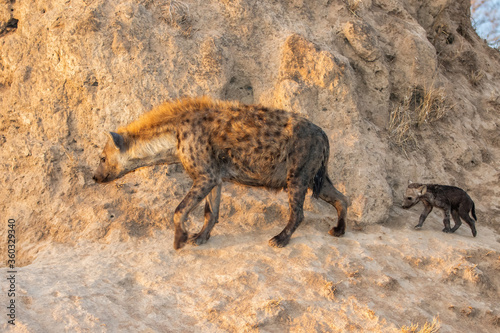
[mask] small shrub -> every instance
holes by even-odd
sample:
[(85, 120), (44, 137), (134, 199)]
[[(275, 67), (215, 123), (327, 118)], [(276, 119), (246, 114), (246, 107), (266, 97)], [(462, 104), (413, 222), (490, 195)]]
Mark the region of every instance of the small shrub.
[(389, 135), (392, 143), (401, 148), (406, 152), (406, 149), (410, 148), (412, 149), (417, 147), (417, 141), (415, 135), (415, 129), (425, 124), (429, 124), (442, 118), (453, 106), (450, 107), (446, 100), (446, 95), (443, 88), (436, 88), (432, 85), (428, 88), (419, 86), (413, 87), (406, 93), (401, 102), (391, 111), (389, 125)]
[(417, 125), (420, 126), (426, 123), (431, 123), (442, 118), (445, 115), (449, 108), (447, 107), (446, 100), (446, 96), (443, 88), (435, 88), (431, 86), (429, 89), (419, 87), (415, 88), (413, 93), (414, 103), (414, 107), (417, 117)]
[(401, 104), (396, 107), (390, 114), (389, 131), (390, 138), (393, 143), (402, 148), (410, 146), (412, 147), (416, 146), (416, 141), (414, 133), (412, 128), (413, 124), (412, 116), (410, 110), (410, 96), (406, 95), (403, 100)]
[(422, 328), (420, 330), (418, 324), (412, 324), (409, 326), (405, 326), (401, 327), (401, 333), (435, 333), (439, 332), (440, 327), (440, 323), (438, 318), (434, 316), (432, 323), (430, 323), (426, 322)]

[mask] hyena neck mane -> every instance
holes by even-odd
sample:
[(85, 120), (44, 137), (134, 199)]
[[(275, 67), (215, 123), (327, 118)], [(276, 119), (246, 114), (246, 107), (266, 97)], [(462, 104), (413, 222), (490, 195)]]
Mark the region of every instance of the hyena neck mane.
[(179, 125), (180, 118), (187, 113), (210, 107), (214, 105), (211, 99), (205, 97), (196, 99), (182, 100), (165, 103), (145, 113), (138, 119), (125, 126), (118, 129), (117, 132), (124, 138), (127, 158), (132, 168), (150, 165), (168, 163), (179, 163), (177, 155), (177, 147), (176, 132)]
[(137, 119), (128, 125), (117, 130), (118, 133), (124, 137), (127, 147), (126, 152), (128, 158), (135, 167), (157, 164), (168, 163), (179, 163), (176, 152), (176, 134), (179, 123), (186, 113), (197, 112), (204, 109), (217, 107), (217, 103), (206, 96), (194, 99), (183, 99), (171, 102), (167, 102), (147, 112)]
[(149, 140), (162, 135), (166, 132), (174, 131), (183, 115), (205, 109), (214, 107), (218, 103), (207, 97), (202, 97), (194, 99), (182, 99), (171, 102), (167, 102), (145, 113), (136, 120), (132, 122), (128, 125), (119, 129), (118, 132), (126, 133), (130, 138), (142, 140)]
[(175, 134), (167, 132), (157, 136), (146, 140), (142, 139), (134, 139), (129, 138), (129, 144), (126, 153), (128, 155), (128, 159), (142, 165), (149, 165), (167, 163), (177, 163), (178, 159), (176, 155), (176, 143)]

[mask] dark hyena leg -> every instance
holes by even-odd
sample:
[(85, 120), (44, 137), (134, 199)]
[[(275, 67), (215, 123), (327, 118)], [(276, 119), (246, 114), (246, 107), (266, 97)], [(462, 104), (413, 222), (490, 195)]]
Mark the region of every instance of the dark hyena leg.
[(206, 243), (210, 237), (210, 233), (214, 226), (218, 221), (219, 213), (219, 209), (221, 193), (221, 189), (222, 183), (213, 188), (207, 197), (205, 205), (205, 221), (203, 226), (199, 233), (192, 235), (189, 239), (189, 243), (196, 245), (200, 245)]
[(338, 216), (337, 226), (332, 228), (329, 232), (330, 235), (338, 237), (342, 236), (345, 232), (346, 225), (345, 220), (347, 212), (347, 208), (348, 204), (346, 197), (334, 187), (332, 183), (328, 177), (326, 177), (320, 192), (319, 197), (330, 204), (336, 208)]
[(443, 221), (444, 225), (444, 229), (442, 231), (446, 233), (450, 233), (451, 232), (450, 217), (450, 210), (449, 208), (445, 208), (444, 211), (444, 216), (445, 214)]
[(321, 165), (322, 157), (320, 150), (322, 148), (310, 144), (311, 142), (307, 140), (302, 140), (295, 146), (296, 150), (289, 156), (289, 160), (290, 166), (287, 173), (287, 187), (290, 213), (288, 223), (281, 233), (270, 239), (269, 244), (274, 247), (283, 247), (287, 245), (293, 233), (301, 223), (304, 217), (303, 210), (303, 206), (306, 194), (311, 181), (318, 171), (317, 165)]
[(420, 216), (419, 221), (419, 223), (413, 228), (417, 229), (420, 229), (429, 213), (432, 211), (433, 207), (433, 206), (425, 201), (421, 201), (424, 205), (424, 210)]
[(460, 219), (458, 211), (454, 209), (451, 212), (452, 217), (455, 223), (454, 227), (451, 230), (452, 233), (456, 231), (461, 225), (462, 223)]
[(295, 179), (288, 182), (288, 187), (289, 206), (290, 214), (288, 223), (281, 233), (269, 240), (269, 245), (275, 247), (281, 248), (287, 245), (293, 233), (301, 223), (304, 217), (303, 212), (303, 205), (306, 193), (308, 188), (307, 183), (298, 179)]
[(301, 124), (294, 128), (295, 136), (294, 141), (290, 143), (291, 150), (287, 157), (287, 175), (286, 182), (288, 194), (290, 215), (288, 223), (281, 233), (272, 238), (268, 243), (274, 247), (283, 247), (287, 245), (292, 235), (304, 218), (303, 209), (304, 200), (309, 186), (313, 183), (314, 178), (320, 169), (328, 153), (328, 141), (326, 136), (317, 126), (310, 124)]
[(472, 233), (473, 237), (476, 237), (477, 233), (475, 226), (475, 222), (469, 215), (470, 208), (469, 207), (461, 206), (459, 208), (459, 214), (462, 219), (470, 226)]
[(174, 249), (179, 249), (184, 246), (188, 238), (188, 234), (185, 227), (185, 222), (189, 213), (204, 199), (216, 184), (215, 181), (208, 180), (200, 181), (195, 180), (190, 190), (181, 202), (177, 207), (174, 214), (175, 237), (174, 240)]

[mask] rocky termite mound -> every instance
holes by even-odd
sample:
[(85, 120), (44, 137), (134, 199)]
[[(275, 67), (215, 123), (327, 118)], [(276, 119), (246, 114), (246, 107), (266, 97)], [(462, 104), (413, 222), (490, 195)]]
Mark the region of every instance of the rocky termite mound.
[[(408, 180), (456, 185), (465, 189), (476, 202), (479, 235), (499, 231), (499, 225), (500, 95), (500, 55), (477, 36), (470, 23), (469, 1), (442, 0), (429, 2), (392, 0), (300, 1), (149, 1), (18, 1), (2, 0), (0, 12), (0, 178), (1, 216), (17, 220), (17, 265), (31, 265), (54, 246), (77, 246), (81, 241), (113, 245), (139, 242), (156, 236), (164, 241), (165, 254), (157, 260), (179, 264), (171, 251), (172, 212), (191, 184), (180, 168), (159, 166), (140, 170), (108, 185), (96, 185), (91, 178), (108, 131), (113, 130), (167, 99), (203, 95), (277, 107), (303, 114), (325, 130), (331, 142), (330, 176), (338, 189), (349, 197), (348, 234), (340, 241), (326, 235), (336, 213), (327, 205), (309, 198), (306, 203), (306, 221), (298, 230), (296, 247), (318, 239), (331, 247), (341, 243), (345, 252), (353, 251), (344, 242), (377, 227), (394, 228), (400, 236), (403, 227), (415, 225), (419, 209), (404, 214), (397, 208)], [(265, 245), (275, 229), (283, 228), (287, 215), (286, 196), (230, 184), (224, 186), (220, 222), (213, 233), (243, 236), (262, 230), (252, 242)], [(308, 317), (297, 299), (260, 300), (256, 317), (270, 327), (292, 322), (303, 314), (303, 328), (318, 317)], [(356, 280), (356, 270), (362, 275), (374, 268), (363, 268), (365, 261), (357, 257), (335, 269), (347, 269), (345, 281)], [(489, 267), (475, 280), (456, 270), (470, 284), (499, 286), (495, 279), (481, 277), (488, 275)], [(307, 280), (328, 287), (337, 272), (325, 270)], [(394, 283), (391, 276), (380, 278), (380, 288), (404, 288), (412, 279)], [(366, 310), (371, 327), (403, 323), (386, 315), (384, 324)], [(346, 313), (359, 305), (363, 308), (369, 303), (368, 297), (343, 304)], [(244, 285), (266, 275), (259, 272), (241, 277)], [(191, 231), (200, 226), (201, 207), (190, 222)], [(242, 324), (236, 320), (219, 324), (223, 329), (240, 328)], [(441, 227), (426, 222), (434, 237), (440, 237)], [(237, 244), (216, 237), (212, 240), (224, 253), (224, 243)], [(481, 315), (499, 319), (498, 308), (489, 313), (478, 311)], [(285, 253), (297, 258), (310, 252), (299, 250)], [(229, 311), (226, 304), (209, 304), (210, 308)], [(470, 319), (455, 305), (456, 318)], [(426, 317), (422, 314), (406, 313), (405, 319)], [(316, 231), (301, 239), (300, 229)], [(453, 273), (439, 280), (451, 284)], [(6, 243), (0, 241), (0, 253), (6, 253)], [(0, 228), (0, 236), (5, 239), (7, 228)], [(362, 325), (362, 318), (355, 323), (342, 322), (346, 325)], [(242, 302), (237, 310), (246, 309), (249, 303)], [(255, 269), (267, 269), (266, 260)], [(126, 282), (141, 280), (131, 276)], [(273, 281), (280, 280), (281, 269)], [(391, 265), (379, 262), (386, 270)], [(465, 237), (466, 231), (453, 236)], [(347, 300), (351, 292), (344, 291)]]

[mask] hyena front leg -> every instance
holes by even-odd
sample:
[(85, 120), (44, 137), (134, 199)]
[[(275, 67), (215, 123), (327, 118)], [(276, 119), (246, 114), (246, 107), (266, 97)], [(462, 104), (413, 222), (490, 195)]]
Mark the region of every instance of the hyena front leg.
[(174, 249), (179, 249), (184, 246), (188, 238), (188, 234), (185, 227), (185, 222), (189, 213), (204, 199), (213, 188), (217, 184), (215, 180), (208, 180), (204, 179), (203, 181), (199, 180), (195, 180), (190, 190), (175, 210), (174, 217), (175, 234), (174, 243)]
[(429, 213), (432, 211), (433, 207), (431, 204), (425, 201), (421, 201), (424, 205), (424, 210), (421, 214), (419, 219), (419, 223), (413, 228), (417, 229), (421, 229), (422, 226)]
[(210, 234), (215, 224), (218, 222), (221, 191), (222, 184), (218, 184), (217, 186), (213, 188), (207, 197), (205, 205), (205, 211), (204, 215), (205, 219), (204, 224), (201, 230), (197, 233), (191, 236), (188, 241), (191, 244), (196, 245), (200, 245), (206, 243), (210, 237)]
[(327, 202), (336, 208), (338, 216), (337, 226), (332, 228), (329, 232), (330, 235), (338, 237), (344, 235), (346, 226), (345, 219), (346, 218), (348, 202), (345, 196), (334, 187), (330, 179), (326, 177), (320, 192), (319, 197), (323, 200)]

